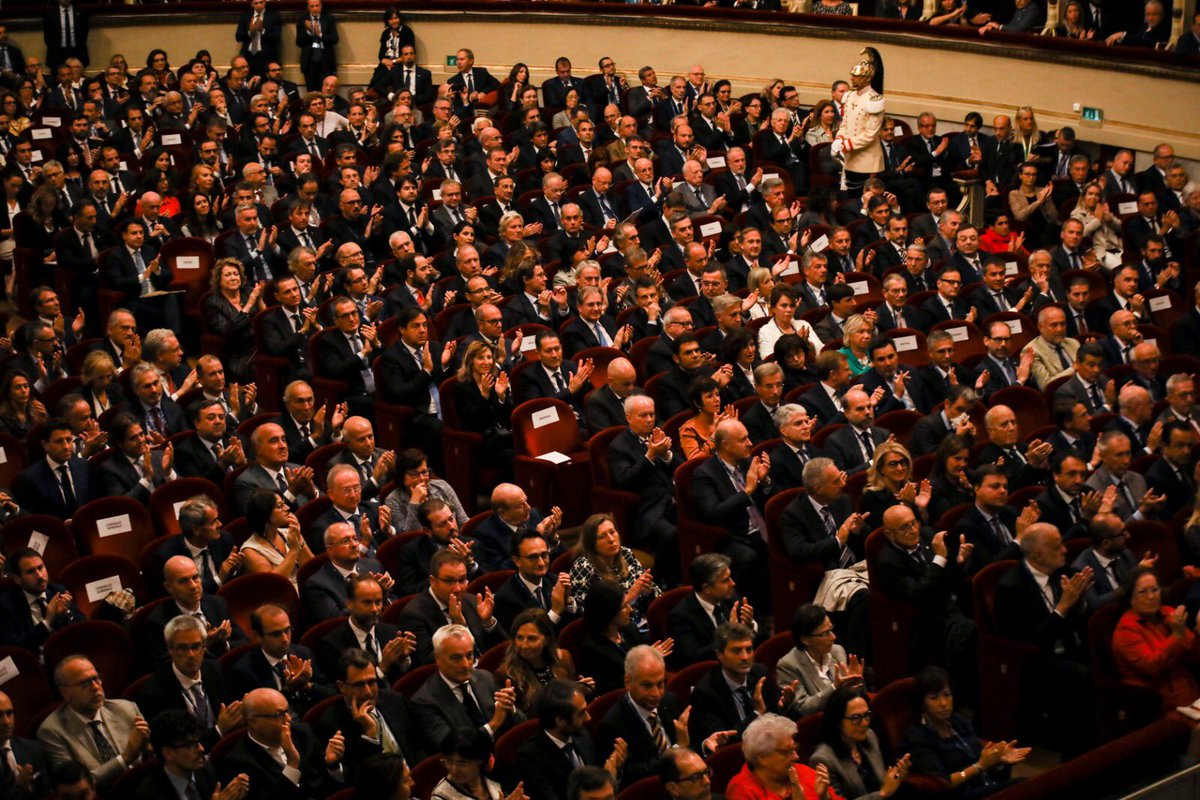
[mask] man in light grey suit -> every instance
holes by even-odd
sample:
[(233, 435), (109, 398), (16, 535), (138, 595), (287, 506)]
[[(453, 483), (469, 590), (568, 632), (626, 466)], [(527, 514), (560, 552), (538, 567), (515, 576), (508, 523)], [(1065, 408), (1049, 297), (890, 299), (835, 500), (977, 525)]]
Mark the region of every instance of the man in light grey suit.
[(39, 728), (37, 735), (53, 767), (74, 761), (82, 764), (91, 772), (98, 790), (104, 791), (112, 787), (120, 777), (148, 751), (149, 725), (142, 717), (136, 704), (131, 701), (105, 698), (103, 683), (93, 664), (85, 656), (68, 656), (59, 663), (54, 672), (54, 680), (64, 700), (63, 705), (50, 714)]
[(1111, 486), (1116, 487), (1116, 496), (1112, 510), (1123, 521), (1148, 519), (1163, 503), (1164, 498), (1152, 490), (1148, 491), (1145, 479), (1141, 474), (1129, 470), (1132, 454), (1132, 448), (1129, 438), (1119, 430), (1104, 431), (1098, 441), (1098, 448), (1101, 458), (1101, 465), (1086, 483), (1090, 489), (1102, 493)]
[(256, 463), (247, 468), (235, 481), (235, 505), (240, 513), (244, 513), (250, 496), (256, 489), (264, 488), (279, 492), (293, 511), (320, 494), (315, 485), (313, 470), (288, 461), (289, 452), (285, 432), (279, 424), (265, 423), (256, 428), (251, 438)]
[(804, 604), (796, 611), (792, 621), (791, 630), (796, 646), (777, 662), (777, 682), (782, 687), (796, 684), (795, 695), (790, 711), (798, 716), (808, 716), (822, 711), (829, 697), (838, 686), (862, 686), (863, 666), (856, 656), (848, 658), (843, 646), (834, 643), (837, 638), (825, 608), (814, 604)]
[(724, 196), (718, 199), (714, 188), (703, 181), (703, 168), (698, 161), (688, 159), (683, 166), (682, 173), (684, 180), (682, 184), (675, 186), (685, 205), (688, 216), (695, 217), (717, 213), (725, 204)]

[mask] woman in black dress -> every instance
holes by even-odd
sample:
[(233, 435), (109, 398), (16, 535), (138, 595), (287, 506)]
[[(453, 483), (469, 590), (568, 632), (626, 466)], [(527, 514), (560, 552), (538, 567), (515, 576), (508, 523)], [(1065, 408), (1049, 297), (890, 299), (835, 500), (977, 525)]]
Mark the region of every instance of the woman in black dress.
[(204, 300), (203, 313), (207, 332), (221, 336), (225, 343), (222, 358), (228, 379), (232, 382), (244, 383), (253, 380), (254, 339), (251, 327), (254, 314), (266, 308), (262, 297), (266, 282), (257, 284), (253, 288), (245, 286), (243, 267), (236, 258), (221, 258), (215, 265), (212, 276), (212, 291)]
[(481, 434), (484, 438), (483, 451), (486, 462), (507, 474), (511, 471), (514, 448), (510, 427), (513, 404), (508, 375), (496, 365), (493, 347), (482, 341), (474, 341), (467, 348), (454, 385), (453, 400), (462, 429)]

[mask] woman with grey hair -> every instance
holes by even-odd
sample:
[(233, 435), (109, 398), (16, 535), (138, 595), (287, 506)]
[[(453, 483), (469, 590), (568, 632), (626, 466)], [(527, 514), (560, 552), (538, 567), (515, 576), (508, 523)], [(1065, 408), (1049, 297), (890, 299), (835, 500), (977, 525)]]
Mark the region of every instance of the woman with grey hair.
[(813, 769), (800, 762), (795, 745), (796, 723), (780, 715), (768, 713), (756, 718), (742, 733), (742, 749), (746, 762), (741, 771), (728, 783), (725, 793), (727, 800), (775, 800), (779, 798), (801, 798), (827, 800), (841, 800), (830, 788), (828, 769), (823, 765)]

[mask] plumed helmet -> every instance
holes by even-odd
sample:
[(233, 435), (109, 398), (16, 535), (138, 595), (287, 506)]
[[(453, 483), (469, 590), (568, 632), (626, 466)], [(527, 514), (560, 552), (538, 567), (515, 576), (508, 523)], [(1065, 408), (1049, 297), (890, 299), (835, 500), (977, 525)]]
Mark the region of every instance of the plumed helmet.
[(875, 48), (867, 47), (859, 53), (865, 57), (851, 68), (851, 75), (855, 77), (867, 77), (873, 89), (878, 93), (883, 94), (883, 80), (884, 72), (882, 59), (880, 54)]

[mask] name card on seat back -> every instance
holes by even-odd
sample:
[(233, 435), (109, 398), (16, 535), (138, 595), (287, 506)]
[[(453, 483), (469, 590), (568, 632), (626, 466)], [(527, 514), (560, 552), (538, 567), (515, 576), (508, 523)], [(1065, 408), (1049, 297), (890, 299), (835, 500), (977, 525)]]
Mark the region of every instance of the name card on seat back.
[(964, 326), (957, 326), (959, 327), (947, 328), (945, 329), (951, 337), (953, 341), (957, 342), (969, 340), (969, 330)]
[(1004, 320), (1005, 324), (1009, 327), (1011, 334), (1018, 335), (1022, 333), (1023, 329), (1021, 320), (1017, 320)]
[(1137, 204), (1135, 201), (1126, 201), (1118, 204), (1118, 214), (1123, 215), (1138, 213)]
[(1160, 296), (1151, 298), (1148, 300), (1149, 306), (1151, 312), (1157, 312), (1163, 310), (1172, 308), (1172, 300), (1170, 296)]
[(550, 407), (534, 413), (530, 417), (534, 430), (554, 423), (560, 420), (558, 409), (554, 407)]
[(853, 281), (846, 284), (854, 291), (855, 295), (867, 294), (870, 290), (869, 281)]
[(711, 169), (726, 167), (726, 160), (724, 156), (712, 156), (706, 158), (706, 164)]
[(31, 140), (41, 140), (53, 138), (53, 131), (48, 128), (35, 128), (30, 131)]
[(571, 461), (571, 457), (558, 451), (551, 451), (544, 454), (537, 456), (537, 459), (546, 461), (555, 464), (567, 463)]
[(122, 591), (122, 587), (120, 576), (115, 575), (110, 577), (91, 582), (85, 584), (85, 589), (88, 600), (93, 603), (101, 602), (114, 592)]
[(904, 352), (918, 349), (918, 341), (916, 336), (910, 335), (893, 338), (893, 343), (897, 352)]
[(163, 134), (161, 140), (162, 146), (177, 146), (182, 144), (182, 135), (177, 133), (170, 134)]
[(713, 235), (720, 234), (721, 230), (721, 222), (711, 222), (700, 225), (700, 233), (701, 237), (707, 237)]
[(12, 656), (8, 656), (0, 661), (0, 686), (19, 676), (19, 671)]
[(61, 117), (54, 116), (54, 117), (42, 117), (42, 123), (47, 126), (56, 128), (61, 127), (62, 123)]
[(49, 537), (41, 532), (32, 531), (27, 546), (40, 554), (44, 554), (45, 548), (49, 541)]
[(181, 256), (176, 259), (175, 268), (178, 269), (200, 269), (200, 256)]
[(97, 521), (97, 532), (100, 537), (105, 537), (130, 532), (132, 528), (130, 517), (127, 513), (117, 516), (101, 519)]

